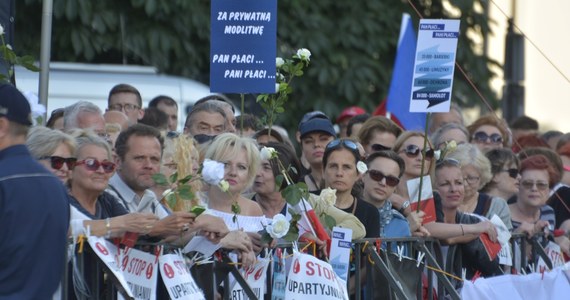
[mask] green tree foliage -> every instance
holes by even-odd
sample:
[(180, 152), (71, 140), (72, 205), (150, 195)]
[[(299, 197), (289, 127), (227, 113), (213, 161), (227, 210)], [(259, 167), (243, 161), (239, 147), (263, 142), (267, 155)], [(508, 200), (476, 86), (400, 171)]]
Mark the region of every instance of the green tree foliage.
[[(288, 57), (298, 48), (308, 48), (312, 51), (311, 65), (302, 79), (293, 84), (293, 93), (285, 114), (277, 122), (294, 129), (303, 112), (318, 109), (334, 117), (346, 106), (359, 105), (371, 111), (382, 101), (387, 94), (392, 71), (402, 13), (409, 12), (417, 25), (419, 18), (406, 1), (387, 1), (287, 0), (278, 2), (278, 55)], [(208, 84), (209, 76), (210, 0), (126, 0), (120, 1), (54, 0), (52, 60), (106, 63), (122, 63), (154, 65), (162, 72), (189, 77)], [(483, 13), (481, 0), (448, 0), (451, 12), (446, 10), (440, 0), (412, 0), (425, 18), (441, 18), (458, 17), (453, 12), (459, 13), (462, 21), (457, 60), (484, 95), (496, 107), (496, 97), (488, 85), (493, 75), (489, 68), (491, 62), (480, 50), (489, 30), (488, 23)], [(16, 49), (24, 53), (36, 53), (39, 58), (41, 14), (41, 0), (18, 1), (16, 27)], [(457, 70), (453, 93), (462, 106), (481, 105), (479, 98)], [(251, 103), (256, 97), (249, 97)]]

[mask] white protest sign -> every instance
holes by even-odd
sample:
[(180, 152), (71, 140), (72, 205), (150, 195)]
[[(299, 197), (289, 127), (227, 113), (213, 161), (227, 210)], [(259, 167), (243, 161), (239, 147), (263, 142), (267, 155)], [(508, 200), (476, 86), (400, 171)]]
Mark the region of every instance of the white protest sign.
[(222, 246), (219, 244), (215, 244), (206, 239), (204, 236), (194, 236), (190, 241), (184, 248), (181, 253), (187, 253), (195, 251), (201, 253), (205, 256), (211, 256)]
[[(561, 250), (560, 246), (552, 242), (550, 240), (544, 249), (547, 255), (550, 259), (552, 263), (552, 267), (555, 268), (564, 265), (564, 261)], [(540, 256), (538, 262), (536, 266), (536, 272), (541, 273), (545, 271), (550, 271), (545, 262)]]
[(460, 20), (422, 19), (419, 25), (418, 40), (416, 50), (410, 107), (410, 112), (449, 112), (451, 95), (453, 83), (454, 68), (459, 32)]
[(167, 254), (159, 257), (159, 267), (162, 279), (171, 298), (172, 299), (181, 299), (206, 300), (201, 290), (197, 285), (192, 277), (190, 272), (183, 259), (180, 255), (172, 254)]
[(352, 236), (352, 230), (348, 228), (334, 227), (332, 234), (331, 246), (330, 255), (331, 260), (330, 261), (332, 267), (336, 274), (341, 278), (346, 281), (348, 277), (348, 272), (349, 266)]
[(113, 274), (118, 280), (125, 290), (129, 297), (134, 297), (130, 289), (128, 284), (119, 268), (118, 263), (118, 250), (116, 246), (101, 237), (89, 236), (88, 241), (93, 250), (107, 267), (110, 269)]
[[(121, 255), (121, 270), (135, 299), (148, 300), (154, 300), (156, 297), (158, 266), (156, 256), (136, 249), (131, 248), (123, 255)], [(117, 299), (123, 299), (119, 294)]]
[(349, 299), (346, 287), (346, 282), (336, 275), (331, 265), (313, 256), (301, 253), (295, 253), (293, 257), (293, 263), (290, 269), (287, 284), (285, 300), (306, 299), (316, 300), (341, 299)]
[[(241, 274), (258, 299), (263, 299), (265, 293), (265, 289), (267, 270), (269, 263), (269, 259), (259, 259), (255, 264), (247, 268), (239, 270)], [(230, 296), (231, 299), (249, 299), (245, 293), (243, 289), (237, 281), (233, 282), (232, 290)]]

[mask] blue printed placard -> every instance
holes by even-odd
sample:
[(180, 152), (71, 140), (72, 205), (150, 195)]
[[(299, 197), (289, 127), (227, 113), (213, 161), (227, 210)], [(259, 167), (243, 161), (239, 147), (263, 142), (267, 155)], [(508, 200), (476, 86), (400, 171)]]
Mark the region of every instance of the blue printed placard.
[(346, 281), (348, 277), (349, 263), (350, 259), (350, 255), (352, 236), (352, 230), (347, 228), (333, 227), (331, 244), (330, 255), (330, 263), (335, 273), (341, 278)]
[(210, 62), (210, 88), (212, 92), (227, 93), (275, 93), (276, 76), (276, 67), (275, 63), (276, 49), (277, 0), (211, 0), (211, 39)]
[(410, 105), (410, 112), (448, 112), (450, 107), (450, 103), (452, 91), (455, 59), (459, 32), (460, 20), (439, 20), (422, 19), (420, 22), (414, 69), (412, 89)]

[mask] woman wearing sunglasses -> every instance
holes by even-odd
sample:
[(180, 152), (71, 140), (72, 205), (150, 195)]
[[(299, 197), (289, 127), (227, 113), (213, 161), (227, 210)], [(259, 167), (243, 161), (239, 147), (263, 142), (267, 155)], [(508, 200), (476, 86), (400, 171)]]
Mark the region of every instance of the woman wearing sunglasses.
[(112, 156), (109, 144), (91, 131), (77, 130), (71, 133), (75, 138), (77, 146), (75, 153), (77, 158), (69, 184), (69, 191), (71, 196), (72, 214), (72, 231), (76, 231), (77, 221), (82, 222), (83, 228), (89, 226), (92, 235), (108, 237), (120, 237), (126, 232), (147, 234), (158, 219), (152, 214), (130, 213), (111, 195), (105, 192), (109, 179), (115, 171), (115, 163), (111, 162)]
[(459, 161), (464, 179), (464, 194), (463, 201), (459, 207), (459, 210), (466, 213), (471, 213), (491, 219), (495, 215), (498, 215), (509, 230), (512, 229), (511, 216), (506, 200), (497, 197), (493, 197), (485, 193), (480, 193), (479, 190), (492, 180), (491, 164), (485, 155), (475, 145), (469, 144), (458, 145), (458, 147), (446, 157)]
[(507, 125), (505, 124), (503, 120), (499, 119), (495, 116), (491, 115), (487, 115), (479, 118), (469, 126), (467, 128), (469, 132), (470, 142), (478, 147), (484, 153), (490, 150), (509, 146), (510, 142), (510, 136)]
[(73, 156), (76, 148), (76, 143), (72, 137), (58, 130), (54, 130), (46, 127), (36, 126), (31, 129), (27, 138), (26, 145), (34, 158), (36, 159), (64, 183), (65, 185), (69, 179), (76, 160)]
[[(533, 236), (539, 233), (553, 231), (556, 222), (555, 217), (554, 210), (546, 204), (549, 196), (550, 188), (554, 186), (560, 179), (560, 175), (550, 164), (547, 158), (542, 155), (533, 155), (521, 161), (521, 183), (517, 201), (509, 206), (511, 213), (514, 233), (525, 233), (529, 236)], [(554, 241), (558, 244), (566, 255), (570, 255), (570, 240), (564, 235), (554, 237)]]
[(489, 160), (491, 164), (491, 168), (492, 178), (480, 191), (491, 196), (500, 198), (505, 200), (509, 200), (519, 192), (520, 182), (520, 175), (519, 171), (520, 167), (520, 161), (513, 151), (507, 148), (502, 148), (498, 149), (489, 150), (485, 155)]
[[(393, 150), (404, 160), (405, 164), (404, 172), (391, 200), (394, 208), (407, 217), (410, 224), (411, 233), (421, 230), (425, 233), (422, 224), (424, 213), (420, 211), (420, 213), (412, 212), (410, 208), (410, 197), (408, 192), (407, 183), (408, 180), (420, 177), (422, 174), (422, 157), (425, 157), (425, 164), (423, 168), (423, 176), (433, 174), (433, 170), (435, 166), (434, 157), (435, 153), (431, 144), (428, 139), (426, 149), (423, 148), (425, 135), (420, 132), (408, 131), (399, 136), (395, 144)], [(424, 184), (431, 184), (430, 181)]]
[(355, 141), (347, 139), (336, 139), (327, 144), (323, 157), (323, 176), (326, 186), (336, 190), (336, 207), (348, 213), (355, 215), (366, 228), (366, 238), (379, 237), (379, 214), (377, 209), (372, 205), (361, 198), (361, 193), (360, 189), (354, 189), (355, 184), (366, 170), (362, 170), (362, 168), (357, 168), (357, 164), (364, 165), (362, 161), (358, 146)]

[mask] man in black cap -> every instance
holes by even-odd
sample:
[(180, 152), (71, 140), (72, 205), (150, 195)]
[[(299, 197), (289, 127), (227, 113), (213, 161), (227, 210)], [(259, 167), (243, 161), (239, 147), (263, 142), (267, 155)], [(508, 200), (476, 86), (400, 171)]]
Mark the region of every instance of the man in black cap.
[(56, 290), (64, 272), (67, 234), (69, 223), (69, 204), (66, 190), (59, 179), (33, 159), (25, 145), (28, 129), (32, 125), (30, 105), (25, 98), (14, 86), (7, 84), (0, 84), (0, 250), (0, 299), (50, 299)]

